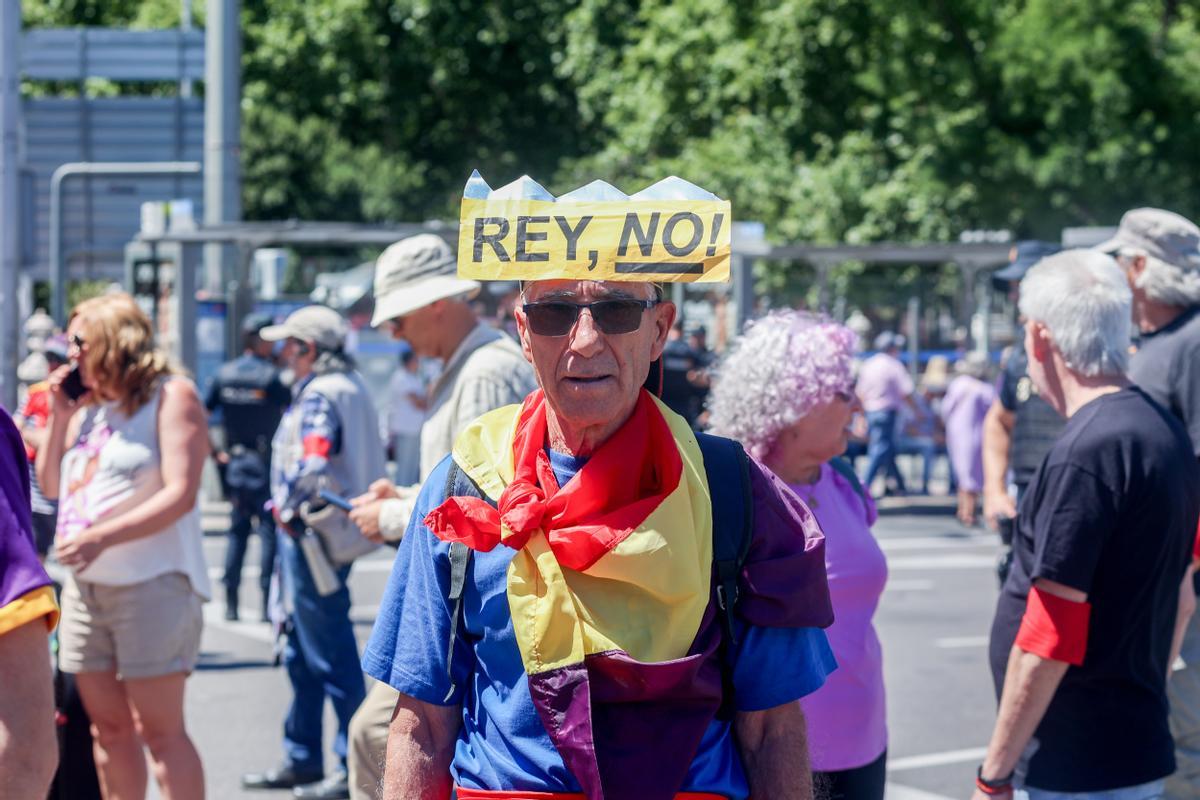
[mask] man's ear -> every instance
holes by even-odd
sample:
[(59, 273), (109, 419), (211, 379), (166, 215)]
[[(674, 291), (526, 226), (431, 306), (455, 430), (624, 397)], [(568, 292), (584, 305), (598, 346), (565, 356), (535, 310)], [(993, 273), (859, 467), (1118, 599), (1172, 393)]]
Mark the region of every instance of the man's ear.
[(1029, 355), (1041, 364), (1050, 360), (1053, 349), (1053, 340), (1047, 327), (1043, 324), (1039, 322), (1033, 322), (1032, 336), (1033, 352)]
[(512, 309), (517, 328), (518, 336), (523, 354), (528, 362), (533, 365), (533, 357), (530, 342), (530, 332), (528, 326), (527, 318), (523, 309), (519, 303)]
[(1129, 273), (1133, 280), (1137, 280), (1145, 270), (1147, 261), (1145, 255), (1138, 255), (1125, 258), (1128, 267)]
[(656, 327), (656, 335), (651, 351), (651, 361), (658, 359), (662, 354), (671, 328), (677, 315), (677, 309), (674, 303), (669, 301), (662, 301), (651, 309), (654, 316), (654, 323)]

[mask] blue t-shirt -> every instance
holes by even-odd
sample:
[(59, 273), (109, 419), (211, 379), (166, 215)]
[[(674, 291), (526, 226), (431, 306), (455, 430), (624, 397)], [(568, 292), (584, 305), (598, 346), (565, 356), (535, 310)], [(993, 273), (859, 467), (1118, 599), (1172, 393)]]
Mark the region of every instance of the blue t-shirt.
[[(426, 479), (395, 562), (363, 660), (364, 672), (421, 701), (439, 705), (462, 704), (463, 720), (451, 769), (457, 784), (469, 788), (579, 793), (580, 788), (550, 740), (535, 709), (512, 626), (507, 595), (507, 567), (515, 551), (501, 544), (492, 551), (471, 554), (462, 602), (463, 616), (450, 665), (446, 664), (452, 604), (448, 601), (449, 545), (437, 539), (422, 522), (427, 513), (442, 503), (450, 459), (444, 459)], [(733, 677), (738, 711), (766, 710), (795, 700), (818, 689), (836, 665), (823, 631), (815, 628), (762, 628), (746, 626), (739, 632)], [(681, 791), (713, 792), (734, 799), (748, 797), (748, 788), (730, 723), (713, 720), (704, 736)], [(581, 467), (583, 462), (551, 451), (551, 462), (561, 486)]]

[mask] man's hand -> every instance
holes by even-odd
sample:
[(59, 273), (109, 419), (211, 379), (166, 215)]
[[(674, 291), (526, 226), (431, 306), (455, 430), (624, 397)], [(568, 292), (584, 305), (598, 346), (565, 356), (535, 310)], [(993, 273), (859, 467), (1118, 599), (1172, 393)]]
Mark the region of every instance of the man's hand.
[(55, 547), (55, 555), (58, 562), (76, 571), (81, 571), (87, 568), (106, 547), (103, 537), (97, 535), (90, 530), (85, 530), (76, 536), (64, 542), (58, 542)]
[(224, 466), (227, 466), (231, 461), (229, 453), (223, 450), (219, 450), (213, 449), (213, 457), (217, 464)]
[(352, 499), (351, 502), (354, 507), (349, 513), (350, 519), (369, 540), (382, 544), (384, 539), (381, 533), (379, 524), (381, 509), (386, 500), (382, 499), (369, 499), (374, 497), (368, 493)]
[(998, 529), (998, 519), (1005, 518), (1014, 518), (1017, 513), (1016, 502), (1003, 487), (986, 487), (983, 494), (984, 516), (989, 527), (994, 531)]
[(398, 488), (389, 480), (384, 477), (373, 482), (365, 493), (356, 497), (351, 499), (352, 505), (362, 505), (367, 504), (373, 501), (400, 498), (401, 494)]
[(971, 800), (1012, 800), (1014, 795), (1011, 789), (1005, 792), (1000, 793), (986, 794), (976, 786), (972, 796)]

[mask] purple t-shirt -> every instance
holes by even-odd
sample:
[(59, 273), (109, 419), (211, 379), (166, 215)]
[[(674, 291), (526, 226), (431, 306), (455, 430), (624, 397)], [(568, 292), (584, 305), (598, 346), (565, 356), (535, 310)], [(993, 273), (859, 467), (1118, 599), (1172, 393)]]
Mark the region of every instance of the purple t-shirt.
[(31, 524), (29, 476), (23, 441), (8, 412), (0, 408), (0, 636), (41, 616), (47, 616), (52, 627), (58, 617), (50, 579), (37, 558)]
[(904, 399), (914, 391), (913, 382), (908, 372), (899, 360), (885, 353), (878, 353), (862, 363), (857, 380), (856, 390), (865, 411), (870, 412), (896, 410), (904, 403)]
[(968, 491), (977, 492), (981, 490), (983, 478), (982, 451), (983, 423), (987, 413), (995, 398), (995, 390), (993, 386), (979, 379), (961, 374), (951, 382), (941, 405), (941, 412), (945, 423), (948, 454), (959, 488)]
[(870, 529), (876, 518), (876, 509), (870, 497), (859, 493), (847, 480), (826, 464), (816, 484), (790, 486), (813, 511), (826, 537), (825, 553), (828, 581), (836, 621), (825, 631), (839, 667), (819, 690), (800, 699), (807, 721), (808, 736), (813, 770), (826, 772), (857, 768), (875, 761), (887, 747), (886, 714), (881, 645), (871, 622), (887, 579), (886, 559)]

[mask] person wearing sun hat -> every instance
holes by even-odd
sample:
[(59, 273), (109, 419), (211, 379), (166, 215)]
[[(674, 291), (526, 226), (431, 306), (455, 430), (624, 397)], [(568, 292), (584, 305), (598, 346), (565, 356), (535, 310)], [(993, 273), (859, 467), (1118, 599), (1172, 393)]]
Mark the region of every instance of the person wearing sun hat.
[[(519, 402), (536, 387), (533, 373), (514, 340), (480, 320), (468, 301), (481, 289), (478, 281), (457, 278), (457, 259), (444, 238), (423, 233), (394, 243), (383, 252), (375, 265), (373, 326), (390, 328), (393, 337), (407, 342), (414, 355), (444, 360), (444, 368), (430, 388), (419, 436), (419, 477), (422, 481), (452, 448), (455, 438), (471, 420), (495, 408)], [(396, 705), (397, 691), (384, 682), (374, 682), (350, 726), (350, 796), (356, 800), (372, 800), (383, 777), (389, 723)], [(381, 479), (355, 499), (351, 519), (366, 533), (379, 541), (398, 543), (407, 527), (420, 485), (400, 485)]]
[[(1133, 317), (1139, 333), (1139, 347), (1130, 361), (1129, 378), (1185, 424), (1195, 454), (1200, 458), (1200, 227), (1187, 218), (1165, 209), (1137, 208), (1122, 215), (1116, 235), (1095, 248), (1114, 257), (1124, 273), (1132, 292)], [(1200, 794), (1200, 616), (1193, 614), (1182, 635), (1181, 666), (1173, 670), (1168, 686), (1178, 769), (1165, 784), (1167, 798), (1192, 798)], [(1194, 597), (1181, 596), (1181, 620), (1188, 619), (1182, 610), (1195, 605)], [(1198, 535), (1191, 572), (1200, 564), (1200, 539)]]
[(820, 528), (800, 499), (732, 440), (692, 432), (687, 422), (642, 388), (652, 362), (660, 356), (677, 309), (652, 284), (671, 280), (728, 280), (730, 204), (685, 181), (671, 177), (629, 197), (600, 180), (557, 198), (526, 176), (494, 192), (475, 172), (463, 193), (457, 273), (466, 279), (523, 281), (516, 317), (523, 352), (540, 385), (521, 403), (487, 413), (467, 426), (422, 486), (362, 661), (366, 672), (399, 691), (388, 744), (383, 797), (461, 798), (515, 797), (622, 799), (812, 796), (803, 714), (795, 700), (819, 687), (835, 665), (823, 629), (832, 621)]
[[(277, 767), (241, 777), (244, 789), (291, 789), (298, 799), (348, 797), (348, 724), (366, 694), (350, 617), (351, 597), (347, 583), (353, 560), (377, 546), (352, 529), (341, 510), (321, 515), (320, 496), (323, 489), (347, 496), (358, 494), (385, 474), (386, 466), (374, 402), (345, 347), (348, 325), (339, 313), (322, 305), (309, 305), (292, 312), (282, 323), (261, 328), (257, 335), (266, 342), (283, 342), (282, 359), (294, 373), (293, 398), (273, 437), (270, 467), (270, 501), (276, 525), (283, 605), (289, 621), (283, 658), (293, 692), (283, 728), (284, 761)], [(338, 766), (326, 774), (323, 764), (322, 722), (326, 698), (332, 704), (337, 724), (332, 743)], [(314, 558), (314, 550), (326, 552), (326, 559)]]

